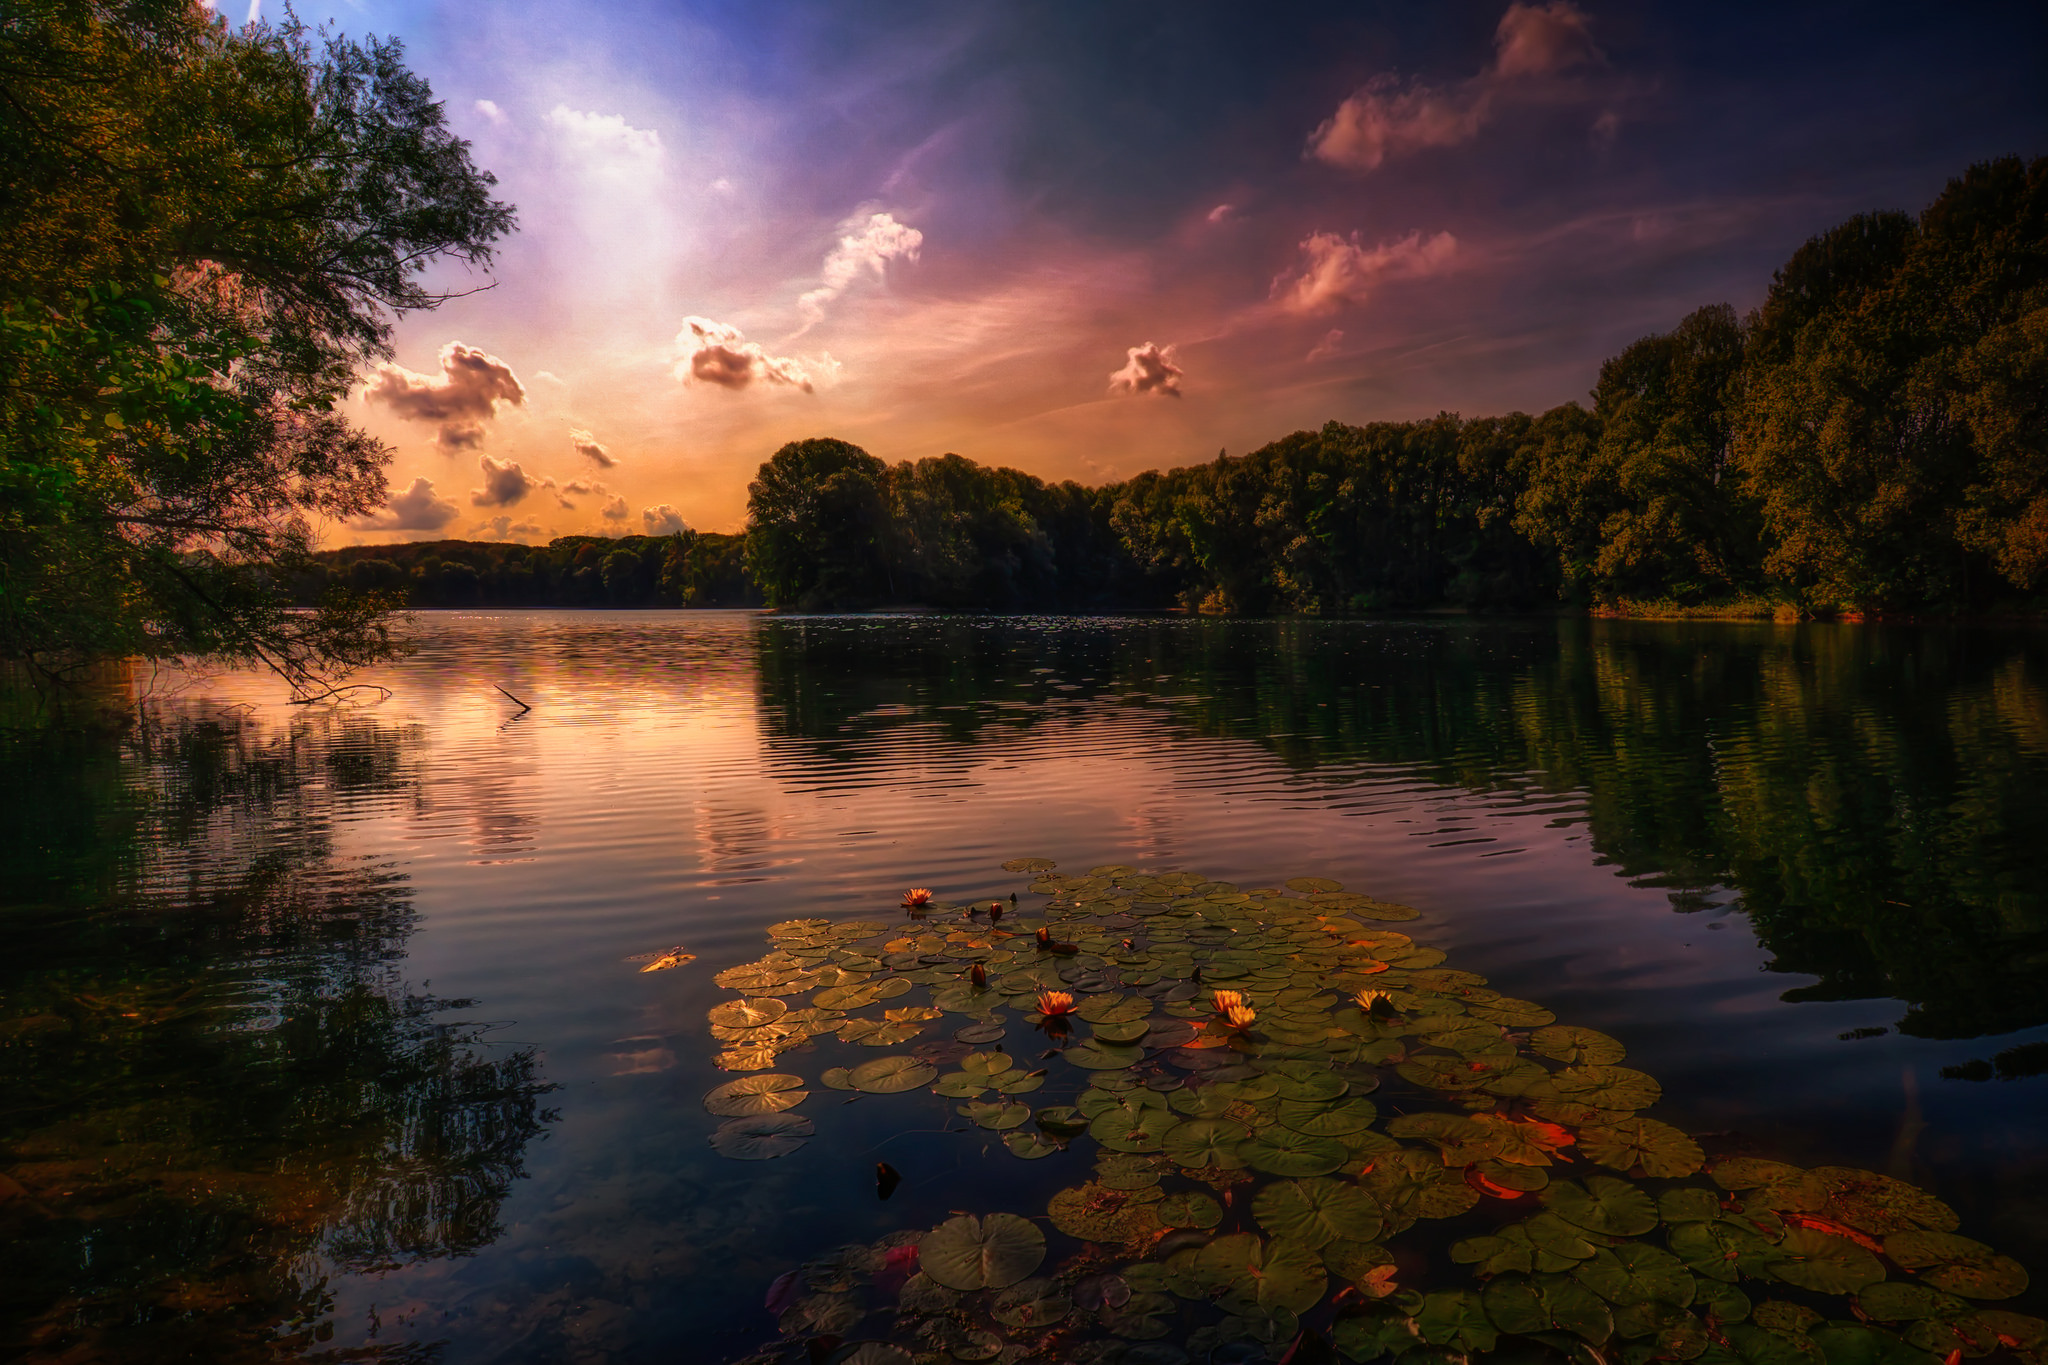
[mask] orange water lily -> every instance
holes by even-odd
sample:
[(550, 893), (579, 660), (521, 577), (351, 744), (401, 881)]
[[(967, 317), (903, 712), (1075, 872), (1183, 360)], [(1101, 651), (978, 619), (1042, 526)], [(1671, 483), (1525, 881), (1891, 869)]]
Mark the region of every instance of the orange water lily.
[(1391, 1005), (1391, 999), (1387, 992), (1380, 990), (1362, 989), (1354, 993), (1352, 999), (1362, 1011), (1370, 1012), (1377, 1002), (1386, 1001)]
[(1223, 1011), (1225, 1022), (1231, 1027), (1238, 1030), (1248, 1029), (1258, 1016), (1252, 1007), (1241, 1005), (1231, 1005)]
[(1231, 1010), (1244, 1007), (1246, 1003), (1245, 998), (1239, 990), (1218, 989), (1213, 991), (1212, 996), (1216, 1012), (1227, 1016)]
[(902, 904), (904, 908), (921, 908), (927, 906), (932, 902), (933, 894), (929, 889), (917, 888), (906, 891)]
[(1072, 1014), (1074, 1010), (1074, 997), (1066, 992), (1043, 990), (1037, 994), (1037, 1003), (1040, 1014), (1049, 1017), (1054, 1017)]

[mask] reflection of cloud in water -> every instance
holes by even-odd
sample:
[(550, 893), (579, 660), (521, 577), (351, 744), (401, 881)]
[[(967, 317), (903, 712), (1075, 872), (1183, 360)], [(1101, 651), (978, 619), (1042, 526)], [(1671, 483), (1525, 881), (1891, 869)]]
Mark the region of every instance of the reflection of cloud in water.
[(621, 1050), (608, 1053), (607, 1060), (614, 1064), (610, 1074), (614, 1076), (624, 1076), (659, 1073), (676, 1065), (677, 1057), (660, 1036), (645, 1035), (618, 1039), (613, 1044)]
[(741, 884), (762, 879), (761, 875), (775, 864), (768, 854), (774, 833), (768, 813), (758, 808), (706, 803), (696, 806), (697, 828), (703, 849), (701, 865), (706, 875), (701, 881), (709, 885)]

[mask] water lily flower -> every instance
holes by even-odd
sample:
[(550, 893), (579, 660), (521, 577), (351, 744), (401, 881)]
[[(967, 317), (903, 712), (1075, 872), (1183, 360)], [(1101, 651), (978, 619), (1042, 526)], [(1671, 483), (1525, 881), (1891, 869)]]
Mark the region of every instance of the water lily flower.
[(1074, 1013), (1074, 998), (1070, 993), (1057, 991), (1041, 990), (1037, 996), (1037, 1004), (1040, 1013), (1047, 1017), (1059, 1017)]
[(1391, 998), (1386, 991), (1371, 989), (1362, 989), (1354, 993), (1352, 999), (1363, 1012), (1370, 1014), (1375, 1006), (1383, 1002), (1391, 1009)]
[(1241, 991), (1226, 989), (1218, 989), (1213, 992), (1214, 1007), (1217, 1013), (1227, 1016), (1232, 1009), (1245, 1006), (1246, 1002)]
[(978, 962), (971, 965), (970, 974), (971, 985), (976, 989), (985, 989), (988, 984), (986, 969), (982, 963)]
[(1232, 1005), (1224, 1011), (1224, 1020), (1230, 1027), (1241, 1031), (1249, 1028), (1258, 1015), (1252, 1007), (1241, 1005)]
[(915, 888), (906, 892), (902, 902), (903, 908), (911, 909), (927, 907), (931, 902), (934, 894), (927, 888)]

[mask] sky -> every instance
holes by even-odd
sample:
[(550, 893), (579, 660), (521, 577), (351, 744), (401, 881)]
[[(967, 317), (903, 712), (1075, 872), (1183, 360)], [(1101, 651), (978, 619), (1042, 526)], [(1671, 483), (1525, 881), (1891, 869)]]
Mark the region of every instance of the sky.
[(544, 541), (560, 534), (739, 530), (753, 471), (785, 441), (834, 435), (894, 463), (946, 453), (1091, 485), (1243, 451), (1321, 424), (1539, 410), (1587, 396), (1605, 356), (1707, 304), (1757, 305), (1777, 267), (1805, 240), (1858, 211), (1921, 208), (1974, 160), (2048, 154), (2048, 10), (2037, 4), (1627, 4), (1604, 0), (1309, 4), (815, 0), (324, 1), (298, 11), (347, 35), (396, 35), (520, 220), (486, 278), (451, 269), (434, 278), (463, 296), (397, 323), (394, 361), (365, 376), (350, 414), (394, 448), (391, 505), (371, 521), (328, 528), (330, 544), (444, 537)]

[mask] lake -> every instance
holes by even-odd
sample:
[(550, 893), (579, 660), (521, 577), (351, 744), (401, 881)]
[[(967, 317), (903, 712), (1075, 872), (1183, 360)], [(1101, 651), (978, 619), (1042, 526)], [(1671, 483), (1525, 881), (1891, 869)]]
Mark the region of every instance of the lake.
[[(845, 1306), (861, 1295), (918, 1294), (928, 1358), (1015, 1359), (1027, 1338), (1075, 1361), (1276, 1360), (1297, 1323), (1334, 1332), (1338, 1306), (1265, 1284), (1189, 1291), (1167, 1255), (1276, 1226), (1260, 1171), (1314, 1193), (1372, 1180), (1385, 1128), (1428, 1157), (1406, 1178), (1455, 1199), (1403, 1231), (1382, 1186), (1367, 1229), (1289, 1240), (1388, 1248), (1403, 1294), (1476, 1283), (1454, 1247), (1553, 1196), (1515, 1179), (1677, 1185), (1571, 1147), (1522, 1164), (1499, 1147), (1443, 1185), (1416, 1096), (1447, 1095), (1463, 1142), (1496, 1107), (1522, 1133), (1621, 1117), (1564, 1118), (1556, 1090), (1417, 1078), (1414, 1066), (1554, 1068), (1546, 1020), (1598, 1031), (1663, 1088), (1645, 1113), (1692, 1136), (1706, 1158), (1857, 1168), (1912, 1182), (1954, 1209), (1954, 1230), (2017, 1260), (2033, 1283), (1975, 1307), (2040, 1315), (2048, 1265), (2048, 634), (2011, 629), (1443, 618), (1365, 621), (512, 612), (423, 614), (416, 649), (349, 705), (294, 707), (263, 677), (156, 678), (140, 727), (0, 743), (5, 957), (0, 963), (0, 1352), (35, 1360), (717, 1361), (775, 1347), (780, 1308), (792, 1338), (881, 1338), (892, 1319)], [(1160, 1126), (1243, 1123), (1279, 1154), (1180, 1161), (1215, 1177), (1174, 1194), (1177, 1232), (1097, 1255), (1045, 1214), (1063, 1188), (1155, 1201), (1089, 1138), (1004, 1115), (1018, 1105), (1129, 1109), (1128, 1166), (1161, 1149)], [(973, 1307), (930, 1233), (919, 1278), (897, 1248), (960, 1215), (1023, 1215), (1037, 1306)], [(1774, 1237), (1882, 1247), (1901, 1280), (1899, 1246), (1820, 1198), (1759, 1203)], [(1816, 1305), (1837, 1286), (1741, 1262), (1749, 1300)], [(1209, 1015), (1206, 990), (1236, 980), (1265, 1018), (1235, 1033)], [(1426, 1324), (1422, 1358), (1485, 1348), (1491, 1328)], [(1026, 1022), (1052, 986), (1097, 1007), (1087, 1026)], [(1007, 1048), (1009, 1087), (932, 1081)], [(771, 1089), (709, 1092), (750, 1076), (797, 1075), (809, 1097), (784, 1110)], [(1346, 1003), (1351, 972), (1384, 973), (1394, 1000), (1363, 1011)], [(904, 1089), (846, 1079), (883, 1057), (903, 1057)], [(1015, 988), (956, 1004), (975, 961)], [(1707, 1358), (1775, 1361), (1735, 1329)], [(1271, 1282), (1356, 1280), (1334, 1261)], [(840, 1038), (841, 1013), (881, 1039)], [(901, 1178), (879, 1199), (877, 1161)]]

